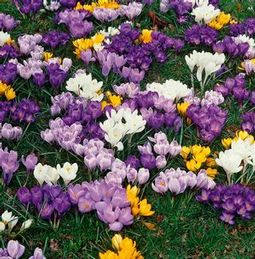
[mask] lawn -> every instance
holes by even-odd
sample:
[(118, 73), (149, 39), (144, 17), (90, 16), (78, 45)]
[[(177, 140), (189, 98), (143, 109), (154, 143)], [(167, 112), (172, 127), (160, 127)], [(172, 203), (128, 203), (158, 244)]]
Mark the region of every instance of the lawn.
[[(151, 184), (160, 170), (154, 169), (149, 180), (142, 188), (141, 193), (152, 204), (152, 208), (155, 212), (154, 216), (137, 218), (132, 225), (124, 228), (121, 232), (122, 236), (130, 237), (135, 241), (144, 258), (253, 258), (255, 254), (255, 223), (254, 218), (250, 220), (237, 219), (235, 225), (231, 226), (222, 222), (219, 218), (219, 212), (211, 206), (197, 202), (195, 198), (197, 191), (189, 190), (182, 194), (175, 196), (169, 192), (163, 195), (155, 192), (151, 189)], [(16, 196), (17, 189), (26, 184), (30, 187), (36, 184), (35, 178), (27, 173), (24, 167), (20, 167), (9, 186), (0, 185), (0, 214), (5, 210), (10, 210), (22, 219), (33, 218), (33, 224), (27, 231), (16, 237), (0, 234), (3, 246), (12, 238), (19, 240), (26, 248), (24, 258), (28, 258), (36, 247), (42, 248), (47, 258), (98, 258), (98, 253), (111, 248), (111, 239), (114, 234), (107, 225), (99, 220), (95, 212), (84, 214), (79, 213), (76, 208), (72, 208), (61, 220), (58, 228), (53, 228), (49, 222), (39, 218), (37, 213), (31, 208), (27, 210), (18, 200)], [(30, 80), (25, 80), (19, 77), (12, 83), (17, 95), (16, 101), (29, 97), (38, 101), (41, 110), (34, 123), (21, 125), (24, 132), (20, 141), (2, 140), (3, 147), (7, 147), (18, 152), (19, 156), (33, 152), (38, 155), (41, 163), (53, 166), (66, 162), (77, 163), (79, 167), (79, 172), (75, 182), (80, 184), (82, 181), (100, 178), (104, 175), (98, 170), (89, 172), (85, 166), (82, 158), (56, 145), (51, 145), (41, 139), (40, 132), (49, 127), (51, 97), (65, 91), (65, 83), (58, 89), (54, 89), (49, 84), (40, 89)], [(171, 51), (166, 62), (162, 64), (154, 62), (141, 83), (141, 89), (145, 89), (146, 84), (154, 82), (163, 82), (170, 78), (190, 85), (190, 73), (185, 61), (185, 55), (190, 54), (194, 49), (198, 51), (212, 51), (210, 47), (200, 45), (196, 47), (186, 43), (184, 47), (178, 54)], [(44, 33), (50, 30), (66, 30), (65, 25), (58, 25), (53, 21), (54, 12), (44, 11), (28, 16), (20, 14), (11, 0), (0, 0), (0, 11), (14, 17), (21, 22), (10, 34), (14, 40), (24, 34)], [(134, 19), (134, 24), (143, 29), (151, 29), (154, 23), (147, 13), (152, 10), (157, 17), (168, 24), (163, 27), (159, 27), (160, 31), (174, 38), (182, 38), (186, 29), (190, 27), (193, 22), (177, 23), (175, 12), (169, 11), (165, 14), (159, 11), (159, 1), (155, 0), (151, 6), (144, 7), (142, 13)], [(218, 152), (224, 150), (221, 144), (221, 139), (232, 136), (236, 129), (240, 129), (241, 116), (247, 109), (248, 104), (241, 105), (233, 98), (228, 98), (221, 107), (228, 112), (227, 120), (220, 136), (215, 139), (212, 143), (208, 144), (213, 152)], [(220, 9), (239, 21), (254, 16), (255, 1), (221, 0)], [(170, 139), (174, 138), (183, 146), (199, 144), (206, 145), (197, 135), (196, 127), (185, 123), (178, 133), (165, 127), (161, 129)], [(103, 81), (104, 91), (112, 90), (112, 86), (124, 82), (121, 77), (113, 73), (106, 77), (102, 76), (101, 69), (98, 64), (89, 64), (86, 68), (87, 72), (91, 73), (93, 78)], [(65, 46), (61, 46), (54, 50), (55, 56), (72, 58), (73, 63), (68, 75), (68, 79), (79, 69), (85, 67), (82, 61), (75, 58), (73, 45), (71, 39)], [(147, 128), (144, 132), (133, 136), (131, 144), (122, 151), (117, 153), (118, 158), (125, 159), (128, 154), (138, 154), (137, 146), (144, 144), (148, 136), (153, 136), (153, 130)], [(214, 78), (207, 84), (207, 90), (213, 89), (215, 84), (224, 82), (226, 78), (237, 75), (242, 58), (235, 58), (229, 61), (229, 69), (219, 78)], [(109, 23), (101, 23), (94, 19), (94, 30), (91, 35), (110, 26), (117, 27), (126, 20), (122, 18)], [(180, 168), (185, 169), (185, 164), (181, 156), (168, 160), (167, 167)], [(222, 167), (214, 180), (218, 183), (226, 183), (226, 178)], [(247, 85), (249, 89), (254, 89), (255, 78), (254, 74), (247, 78)], [(220, 30), (220, 39), (226, 35), (227, 28)], [(155, 224), (148, 228), (148, 223)], [(7, 62), (2, 59), (2, 63)]]

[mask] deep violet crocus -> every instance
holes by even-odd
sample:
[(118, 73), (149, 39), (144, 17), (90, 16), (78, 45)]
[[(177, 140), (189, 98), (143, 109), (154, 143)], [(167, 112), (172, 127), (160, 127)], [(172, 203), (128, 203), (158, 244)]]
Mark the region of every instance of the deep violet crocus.
[(219, 185), (215, 188), (211, 190), (202, 190), (201, 194), (199, 194), (196, 198), (199, 202), (212, 204), (211, 205), (215, 208), (221, 212), (220, 219), (224, 222), (231, 225), (235, 224), (235, 218), (238, 216), (245, 220), (250, 219), (252, 215), (255, 211), (255, 191), (246, 186), (239, 184), (235, 184), (229, 186)]
[(47, 33), (43, 36), (43, 38), (42, 42), (47, 45), (51, 47), (51, 48), (55, 48), (59, 46), (60, 45), (65, 45), (69, 39), (70, 37), (68, 33), (57, 31), (51, 31)]

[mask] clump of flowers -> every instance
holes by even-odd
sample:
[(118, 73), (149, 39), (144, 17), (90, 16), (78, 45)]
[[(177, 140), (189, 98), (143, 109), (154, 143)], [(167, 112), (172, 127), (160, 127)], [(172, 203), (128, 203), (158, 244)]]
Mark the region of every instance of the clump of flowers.
[[(84, 37), (88, 35), (93, 29), (94, 28), (93, 23), (86, 20), (86, 18), (87, 18), (91, 16), (90, 12), (86, 11), (85, 10), (81, 12), (77, 10), (67, 9), (65, 9), (65, 10), (58, 13), (56, 19), (59, 25), (60, 24), (65, 24), (68, 28), (71, 35), (71, 36), (76, 37)], [(72, 2), (68, 1), (67, 3), (68, 5)], [(66, 0), (61, 0), (62, 2)]]
[(99, 254), (99, 258), (102, 259), (117, 259), (121, 258), (130, 259), (141, 259), (145, 258), (141, 255), (140, 251), (137, 250), (136, 246), (136, 242), (131, 239), (127, 237), (123, 238), (120, 234), (115, 234), (112, 238), (112, 246), (114, 250), (115, 251), (109, 250), (103, 253), (101, 251)]
[(22, 128), (18, 127), (19, 126), (14, 127), (10, 124), (8, 123), (4, 123), (3, 126), (0, 122), (0, 139), (3, 138), (3, 139), (12, 140), (16, 140), (20, 139), (20, 138), (22, 134), (23, 133)]
[(210, 3), (209, 5), (207, 0), (207, 4), (198, 5), (198, 6), (194, 8), (191, 14), (194, 16), (195, 16), (195, 20), (196, 22), (201, 24), (202, 23), (208, 24), (214, 20), (214, 19), (220, 15), (220, 10), (211, 4)]
[(249, 18), (240, 23), (230, 25), (229, 27), (230, 29), (230, 34), (234, 36), (236, 36), (240, 35), (245, 34), (252, 37), (255, 33), (255, 18)]
[(208, 23), (208, 27), (209, 25), (210, 27), (215, 29), (218, 30), (222, 29), (223, 27), (231, 22), (234, 22), (232, 21), (231, 20), (231, 15), (229, 14), (225, 14), (224, 12), (220, 12), (220, 14)]
[(255, 55), (255, 43), (253, 39), (245, 35), (240, 35), (236, 37), (234, 37), (226, 36), (223, 40), (218, 42), (213, 45), (213, 50), (218, 53), (225, 53), (233, 57), (235, 57), (244, 56), (248, 58), (253, 58)]
[(127, 197), (128, 201), (130, 202), (132, 213), (134, 216), (135, 217), (146, 216), (151, 216), (156, 212), (151, 210), (152, 206), (147, 201), (147, 199), (142, 199), (142, 200), (138, 197), (140, 190), (137, 186), (134, 186), (128, 185), (126, 189)]
[(0, 13), (0, 30), (10, 31), (17, 26), (18, 22), (10, 15), (4, 14), (5, 13)]
[(186, 62), (192, 74), (193, 73), (196, 67), (196, 77), (197, 79), (200, 83), (202, 93), (204, 92), (204, 88), (206, 83), (209, 76), (219, 70), (225, 61), (225, 55), (223, 54), (219, 54), (217, 53), (213, 54), (209, 52), (198, 52), (195, 50), (188, 56), (187, 54), (185, 57)]
[(105, 140), (110, 143), (113, 147), (117, 147), (119, 151), (120, 150), (123, 150), (124, 146), (123, 145), (122, 140), (126, 135), (130, 135), (141, 132), (145, 129), (146, 122), (142, 117), (142, 116), (138, 114), (138, 110), (133, 111), (129, 108), (122, 108), (117, 111), (117, 112), (113, 109), (109, 112), (110, 113), (106, 112), (107, 120), (106, 120), (102, 123), (100, 123), (100, 127), (102, 128), (105, 133)]
[[(25, 251), (25, 247), (17, 241), (15, 240), (9, 240), (6, 248), (0, 248), (0, 257), (4, 258), (13, 259), (17, 259), (23, 256), (23, 255)], [(43, 252), (40, 248), (37, 247), (34, 251), (33, 255), (28, 258), (29, 259), (46, 259), (46, 257), (44, 257)]]
[[(253, 136), (250, 135), (246, 132), (242, 132), (237, 134), (238, 138), (233, 139), (232, 141), (228, 139), (223, 140), (223, 144), (227, 144), (231, 147), (227, 150), (219, 152), (219, 158), (216, 159), (216, 163), (223, 168), (226, 173), (227, 179), (229, 184), (233, 183), (234, 174), (241, 172), (241, 176), (236, 180), (239, 181), (249, 183), (254, 173), (254, 150), (255, 145)], [(252, 165), (250, 169), (250, 165)]]
[(131, 212), (130, 202), (127, 197), (126, 189), (120, 186), (108, 184), (103, 180), (98, 181), (90, 182), (85, 182), (68, 187), (68, 193), (72, 204), (77, 205), (80, 212), (83, 213), (88, 213), (95, 210), (100, 220), (109, 225), (110, 229), (114, 231), (120, 231), (124, 226), (131, 225), (133, 222), (134, 218)]
[(251, 219), (252, 215), (255, 211), (255, 191), (245, 186), (239, 184), (235, 184), (229, 186), (219, 185), (215, 188), (211, 190), (202, 190), (201, 194), (196, 197), (199, 202), (211, 204), (215, 208), (221, 212), (220, 219), (224, 222), (231, 225), (235, 225), (235, 218), (239, 216), (243, 219), (247, 220)]
[(5, 96), (8, 101), (11, 100), (13, 100), (16, 96), (15, 90), (9, 85), (6, 84), (1, 81), (0, 82), (0, 96)]
[(146, 90), (152, 92), (156, 92), (160, 95), (158, 96), (163, 96), (167, 99), (176, 100), (178, 103), (178, 100), (187, 96), (191, 94), (191, 89), (189, 89), (187, 85), (182, 83), (182, 82), (170, 79), (168, 80), (167, 80), (163, 83), (162, 84), (154, 82), (155, 83), (147, 84), (146, 86)]
[(208, 178), (207, 172), (203, 169), (199, 171), (197, 175), (190, 171), (188, 172), (179, 168), (175, 169), (171, 168), (159, 173), (159, 174), (155, 179), (155, 180), (152, 184), (152, 188), (155, 192), (163, 194), (169, 191), (175, 195), (181, 194), (182, 193), (186, 191), (186, 189), (190, 188), (191, 189), (196, 188), (209, 190), (214, 188), (216, 184), (209, 176)]
[(77, 58), (80, 58), (83, 51), (84, 52), (88, 50), (88, 49), (92, 49), (99, 50), (103, 48), (102, 45), (103, 42), (105, 37), (103, 34), (98, 33), (93, 36), (94, 37), (88, 38), (81, 38), (74, 41), (73, 42), (74, 48), (75, 46), (75, 51), (74, 53), (76, 54)]
[(69, 163), (69, 162), (65, 162), (62, 168), (59, 164), (58, 164), (56, 168), (52, 167), (48, 165), (43, 165), (39, 163), (35, 166), (34, 171), (33, 173), (35, 178), (36, 178), (40, 185), (43, 185), (44, 182), (48, 184), (49, 185), (56, 184), (60, 177), (62, 178), (65, 184), (66, 185), (67, 185), (73, 180), (76, 178), (78, 170), (78, 166), (76, 163), (72, 164)]
[(211, 142), (217, 137), (220, 135), (227, 119), (227, 112), (222, 109), (216, 105), (213, 105), (215, 104), (200, 106), (202, 105), (191, 104), (188, 108), (186, 114), (189, 119), (196, 125), (198, 130), (198, 134), (203, 141), (207, 142)]
[(4, 64), (0, 64), (0, 81), (3, 83), (8, 84), (8, 85), (13, 83), (16, 78), (17, 74), (17, 65), (13, 62), (9, 61)]
[(181, 155), (183, 158), (185, 162), (186, 166), (189, 171), (196, 172), (200, 169), (206, 165), (206, 163), (210, 163), (211, 161), (212, 160), (208, 157), (212, 154), (211, 153), (210, 147), (206, 146), (196, 145), (192, 145), (194, 146), (183, 146), (182, 148)]
[(53, 226), (58, 228), (60, 218), (67, 212), (71, 209), (71, 203), (67, 192), (62, 190), (62, 188), (58, 185), (51, 185), (45, 184), (42, 186), (35, 186), (30, 189), (26, 187), (19, 188), (17, 192), (17, 196), (20, 202), (25, 206), (29, 204), (35, 207), (40, 217), (47, 220), (53, 220)]
[(51, 31), (42, 36), (43, 37), (42, 42), (47, 45), (51, 47), (51, 48), (55, 48), (59, 46), (60, 45), (65, 45), (68, 41), (70, 37), (68, 33), (57, 31)]
[[(0, 218), (0, 232), (2, 234), (1, 232), (8, 233), (8, 235), (12, 235), (12, 236), (21, 234), (23, 232), (30, 227), (33, 221), (31, 220), (33, 219), (29, 219), (23, 222), (19, 229), (20, 230), (16, 233), (13, 232), (14, 227), (17, 225), (19, 219), (18, 217), (13, 215), (12, 212), (10, 212), (7, 210), (3, 212)], [(16, 226), (16, 228), (15, 231), (17, 228)]]
[(185, 32), (185, 39), (188, 43), (196, 45), (204, 44), (210, 46), (217, 41), (218, 33), (217, 31), (210, 27), (206, 25), (193, 24), (191, 28), (188, 28)]
[(166, 136), (163, 132), (159, 132), (154, 134), (154, 138), (151, 137), (147, 138), (151, 141), (142, 146), (138, 146), (138, 149), (141, 155), (140, 158), (141, 164), (146, 168), (150, 170), (157, 168), (160, 169), (164, 168), (167, 164), (167, 160), (176, 156), (180, 153), (182, 148), (181, 147), (176, 140), (173, 140), (170, 144)]
[(86, 72), (84, 71), (78, 71), (80, 72), (76, 73), (75, 77), (68, 80), (66, 84), (66, 89), (71, 92), (73, 92), (78, 95), (86, 99), (86, 100), (101, 101), (103, 98), (103, 94), (101, 89), (103, 85), (103, 82), (99, 81), (99, 83), (96, 79), (92, 79), (92, 75), (90, 74), (86, 74)]

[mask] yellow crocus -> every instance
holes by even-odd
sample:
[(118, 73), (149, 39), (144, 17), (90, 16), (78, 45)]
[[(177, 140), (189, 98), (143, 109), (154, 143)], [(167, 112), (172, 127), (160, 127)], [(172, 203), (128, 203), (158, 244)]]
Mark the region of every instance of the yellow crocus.
[(46, 62), (53, 57), (53, 53), (49, 52), (45, 52), (43, 53), (44, 59)]
[(112, 247), (117, 250), (120, 250), (120, 245), (123, 239), (121, 235), (119, 234), (115, 234), (112, 238)]
[(117, 254), (110, 250), (108, 250), (104, 253), (99, 252), (101, 253), (99, 253), (99, 258), (102, 259), (117, 259), (119, 258)]
[(232, 143), (232, 139), (230, 138), (225, 138), (221, 140), (221, 142), (224, 148), (226, 149), (230, 148), (230, 147)]
[(201, 164), (205, 162), (206, 162), (207, 156), (204, 152), (200, 152), (200, 153), (195, 154), (193, 158), (194, 158), (194, 160), (201, 163)]
[(211, 157), (207, 158), (206, 162), (206, 166), (209, 167), (216, 167), (217, 166), (216, 162), (214, 158), (209, 158)]
[(187, 159), (191, 151), (191, 148), (186, 146), (183, 146), (180, 154), (184, 159)]
[(0, 95), (4, 94), (6, 91), (10, 86), (7, 86), (9, 85), (2, 83), (0, 80)]
[(186, 162), (186, 166), (189, 171), (195, 172), (200, 169), (202, 165), (201, 163), (196, 161), (197, 160), (192, 159), (192, 160)]
[(223, 12), (221, 12), (218, 16), (209, 23), (208, 22), (208, 26), (210, 26), (210, 27), (215, 29), (218, 30), (222, 29), (225, 25), (229, 24), (231, 20), (231, 16), (230, 14), (226, 14)]
[(190, 105), (188, 102), (184, 102), (182, 103), (178, 103), (177, 105), (177, 109), (180, 114), (185, 117), (186, 115), (187, 110)]
[(139, 202), (139, 207), (140, 211), (139, 212), (139, 216), (150, 216), (154, 214), (155, 212), (156, 211), (152, 211), (151, 208), (152, 208), (151, 203), (150, 205), (147, 201), (147, 199), (143, 199), (143, 200)]
[(218, 173), (217, 169), (207, 168), (206, 171), (207, 175), (212, 178), (214, 179), (215, 177)]
[(8, 88), (5, 92), (5, 96), (8, 101), (11, 100), (13, 100), (16, 96), (16, 94), (13, 88)]
[(143, 29), (139, 38), (140, 41), (144, 43), (150, 43), (152, 40), (152, 35), (151, 37), (152, 31), (153, 30)]

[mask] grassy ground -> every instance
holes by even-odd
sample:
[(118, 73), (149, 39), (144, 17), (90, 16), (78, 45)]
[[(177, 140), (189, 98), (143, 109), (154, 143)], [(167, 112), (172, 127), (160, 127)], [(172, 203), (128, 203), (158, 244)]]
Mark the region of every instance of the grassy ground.
[[(252, 258), (255, 254), (255, 225), (254, 221), (245, 222), (241, 221), (233, 227), (229, 227), (218, 220), (218, 214), (211, 208), (195, 202), (194, 193), (186, 193), (175, 198), (170, 195), (161, 196), (152, 192), (149, 184), (144, 194), (153, 205), (153, 209), (156, 211), (155, 215), (146, 221), (156, 225), (156, 230), (148, 230), (141, 220), (128, 228), (124, 229), (124, 234), (135, 239), (145, 258)], [(29, 254), (36, 246), (44, 247), (47, 258), (97, 258), (98, 251), (110, 248), (110, 239), (113, 233), (107, 229), (106, 225), (100, 222), (95, 215), (78, 215), (75, 210), (65, 216), (61, 222), (59, 229), (55, 230), (48, 223), (37, 218), (30, 209), (31, 215), (36, 222), (26, 234), (18, 239), (26, 245)], [(40, 154), (40, 160), (53, 165), (67, 161), (78, 162), (80, 170), (80, 179), (86, 179), (88, 175), (81, 160), (69, 153), (58, 148), (45, 143), (39, 138), (40, 131), (47, 127), (49, 116), (50, 96), (57, 94), (49, 86), (40, 91), (30, 82), (22, 80), (17, 80), (14, 85), (19, 98), (30, 96), (40, 101), (42, 112), (36, 124), (28, 126), (23, 138), (17, 143), (4, 143), (4, 145), (16, 150), (21, 154), (26, 154), (32, 151)], [(57, 28), (51, 21), (51, 13), (42, 13), (32, 17), (22, 17), (12, 5), (10, 0), (0, 0), (0, 12), (11, 14), (21, 21), (21, 25), (15, 29), (12, 35), (15, 38), (25, 33), (45, 32), (50, 29)], [(158, 68), (156, 63), (142, 84), (154, 81), (163, 81), (168, 78), (177, 79), (189, 84), (189, 74), (184, 62), (184, 56), (192, 51), (192, 47), (186, 46), (180, 56), (171, 55), (168, 62)], [(21, 171), (17, 175), (9, 189), (0, 188), (0, 211), (10, 208), (15, 209), (17, 214), (21, 216), (28, 213), (14, 198), (16, 188), (24, 184), (27, 177), (26, 173)], [(254, 11), (248, 8), (255, 5), (254, 1), (223, 0), (221, 5), (222, 9), (229, 12), (239, 19), (254, 16)], [(157, 14), (172, 25), (164, 29), (167, 34), (177, 37), (183, 35), (184, 27), (175, 24), (175, 16), (170, 13), (166, 15)], [(226, 128), (239, 126), (240, 109), (234, 101), (229, 100), (227, 104), (230, 114)], [(175, 138), (182, 139), (182, 145), (199, 143), (194, 128), (185, 126), (183, 136), (179, 135)], [(93, 66), (87, 69), (97, 78), (104, 81), (105, 87), (109, 87), (113, 84), (121, 81), (118, 77), (111, 75), (106, 79), (101, 76), (97, 67)], [(150, 28), (152, 24), (145, 11), (136, 21), (142, 28)], [(55, 55), (73, 57), (71, 44), (66, 48), (58, 49)], [(174, 167), (183, 165), (181, 159), (170, 161)], [(231, 74), (236, 75), (237, 61), (226, 76)], [(217, 139), (212, 147), (213, 151), (219, 149), (219, 142)], [(75, 60), (72, 71), (83, 65)], [(158, 12), (158, 2), (151, 8)], [(250, 86), (254, 85), (255, 79), (254, 77), (250, 79)], [(121, 152), (120, 157), (125, 157), (127, 154)], [(111, 24), (116, 27), (121, 21)], [(95, 30), (102, 29), (99, 23)], [(145, 138), (136, 142), (134, 138), (134, 143), (143, 142)], [(32, 176), (28, 182), (33, 183)], [(136, 153), (135, 145), (132, 149)], [(166, 132), (171, 136), (171, 132)]]

